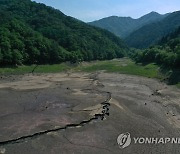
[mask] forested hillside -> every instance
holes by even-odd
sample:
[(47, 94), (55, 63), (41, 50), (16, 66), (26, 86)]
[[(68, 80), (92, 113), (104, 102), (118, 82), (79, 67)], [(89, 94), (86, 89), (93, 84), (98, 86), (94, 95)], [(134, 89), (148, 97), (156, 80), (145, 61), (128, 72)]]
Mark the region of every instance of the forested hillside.
[(121, 38), (125, 38), (129, 35), (134, 31), (140, 28), (145, 25), (150, 23), (159, 21), (163, 19), (163, 18), (167, 16), (167, 14), (165, 15), (158, 14), (157, 12), (152, 12), (148, 14), (141, 17), (137, 19), (134, 19), (130, 17), (123, 17), (113, 16), (105, 18), (92, 22), (88, 23), (91, 25), (105, 29), (113, 33)]
[(162, 39), (159, 43), (159, 45), (153, 46), (149, 48), (142, 50), (138, 50), (134, 53), (132, 57), (136, 62), (149, 63), (154, 62), (158, 64), (162, 65), (169, 68), (176, 68), (180, 69), (180, 26), (176, 31), (162, 38)]
[(162, 39), (162, 37), (163, 37), (169, 33), (170, 33), (180, 26), (180, 11), (178, 11), (173, 13), (172, 13), (167, 16), (167, 17), (162, 20), (158, 22), (156, 22), (146, 25), (129, 35), (125, 40), (128, 45), (132, 47), (139, 48), (146, 48), (157, 43), (158, 41)]
[(168, 78), (167, 78), (168, 83), (173, 84), (175, 84), (180, 83), (180, 26), (175, 32), (171, 33), (166, 36), (162, 38), (158, 45), (153, 46), (149, 48), (143, 50), (139, 50), (135, 49), (135, 52), (133, 49), (131, 57), (137, 62), (135, 63), (141, 63), (146, 64), (151, 63), (155, 63), (159, 65), (163, 74), (167, 74)]
[(127, 48), (120, 39), (108, 31), (93, 27), (75, 19), (67, 16), (58, 10), (48, 7), (43, 4), (38, 4), (29, 0), (1, 0), (0, 3), (0, 61), (0, 65), (29, 64), (38, 63), (42, 64), (51, 63), (57, 63), (65, 61), (69, 61), (73, 62), (85, 60), (106, 59), (110, 59), (123, 56), (126, 54)]

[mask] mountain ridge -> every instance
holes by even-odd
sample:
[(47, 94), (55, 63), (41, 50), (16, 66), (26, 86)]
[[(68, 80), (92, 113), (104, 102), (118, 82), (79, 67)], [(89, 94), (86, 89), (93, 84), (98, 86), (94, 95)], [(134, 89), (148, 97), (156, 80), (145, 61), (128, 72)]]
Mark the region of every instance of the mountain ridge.
[(163, 15), (153, 11), (143, 16), (136, 19), (129, 17), (122, 17), (114, 16), (106, 17), (102, 19), (87, 23), (89, 24), (98, 27), (108, 30), (121, 38), (126, 38), (131, 33), (136, 30), (149, 23), (155, 22), (162, 19), (168, 15), (169, 14), (165, 14)]
[(125, 41), (129, 46), (137, 48), (145, 48), (155, 44), (165, 36), (169, 33), (170, 33), (177, 29), (180, 25), (180, 11), (177, 11), (170, 14), (169, 14), (163, 19), (159, 21), (148, 24), (131, 33), (125, 40)]

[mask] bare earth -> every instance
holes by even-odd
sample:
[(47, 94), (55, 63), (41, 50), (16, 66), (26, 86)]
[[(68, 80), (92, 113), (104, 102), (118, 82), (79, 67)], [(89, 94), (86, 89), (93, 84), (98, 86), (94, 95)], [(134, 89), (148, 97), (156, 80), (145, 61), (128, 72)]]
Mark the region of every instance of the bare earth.
[(70, 73), (48, 74), (35, 74), (7, 76), (2, 76), (0, 82), (0, 154), (69, 154), (73, 153), (78, 154), (94, 153), (101, 154), (112, 154), (110, 153), (125, 154), (180, 154), (179, 144), (136, 144), (132, 143), (128, 148), (120, 149), (117, 143), (117, 138), (119, 134), (129, 132), (132, 137), (180, 137), (180, 91), (174, 87), (165, 84), (153, 79), (127, 75), (99, 72), (94, 73)]

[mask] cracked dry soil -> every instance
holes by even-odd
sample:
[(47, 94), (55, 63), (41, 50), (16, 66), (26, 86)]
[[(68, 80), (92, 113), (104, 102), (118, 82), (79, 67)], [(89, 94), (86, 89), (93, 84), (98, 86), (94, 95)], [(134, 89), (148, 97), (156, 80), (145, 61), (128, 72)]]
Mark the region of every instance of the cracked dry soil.
[(120, 149), (116, 141), (119, 134), (129, 132), (132, 137), (180, 137), (180, 91), (174, 87), (169, 86), (156, 80), (141, 77), (111, 73), (97, 72), (95, 73), (75, 73), (43, 74), (35, 74), (7, 76), (2, 77), (0, 83), (0, 154), (4, 153), (11, 154), (48, 154), (95, 153), (109, 153), (136, 154), (151, 153), (156, 154), (165, 153), (179, 154), (180, 150), (179, 145), (171, 144), (162, 145), (162, 144), (155, 145), (141, 144), (132, 144), (126, 149)]

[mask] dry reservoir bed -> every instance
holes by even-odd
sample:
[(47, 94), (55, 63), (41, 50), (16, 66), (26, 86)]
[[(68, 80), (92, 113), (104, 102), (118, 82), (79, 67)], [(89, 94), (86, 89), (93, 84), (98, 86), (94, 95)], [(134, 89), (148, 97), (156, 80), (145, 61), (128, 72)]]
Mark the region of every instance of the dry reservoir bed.
[(135, 137), (180, 137), (180, 91), (174, 87), (169, 86), (156, 80), (141, 77), (111, 73), (98, 72), (94, 73), (72, 73), (21, 75), (7, 76), (3, 76), (0, 81), (0, 153), (15, 154), (48, 154), (95, 153), (142, 154), (151, 153), (156, 154), (165, 153), (180, 154), (180, 144), (137, 144), (131, 143), (131, 145), (124, 149), (120, 149), (117, 143), (117, 137), (122, 133), (130, 132), (132, 138)]

